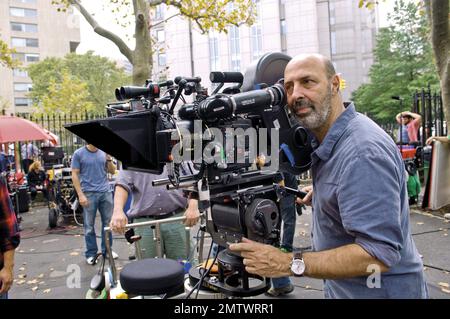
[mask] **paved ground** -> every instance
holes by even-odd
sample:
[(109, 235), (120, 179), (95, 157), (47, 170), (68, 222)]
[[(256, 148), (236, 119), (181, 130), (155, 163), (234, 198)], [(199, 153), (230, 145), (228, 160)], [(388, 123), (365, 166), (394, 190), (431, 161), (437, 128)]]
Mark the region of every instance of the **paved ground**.
[[(91, 278), (96, 274), (98, 268), (86, 264), (83, 256), (84, 240), (81, 227), (72, 222), (61, 222), (61, 226), (53, 230), (48, 230), (48, 210), (43, 206), (32, 209), (29, 213), (23, 214), (22, 231), (22, 241), (16, 252), (15, 282), (10, 294), (10, 298), (37, 298), (76, 299), (85, 298)], [(449, 234), (450, 223), (446, 221), (438, 214), (433, 215), (414, 208), (411, 213), (411, 225), (416, 244), (423, 257), (431, 298), (450, 299), (450, 238)], [(308, 278), (295, 278), (294, 283), (296, 287), (294, 293), (283, 298), (323, 298), (322, 281)], [(295, 240), (295, 247), (310, 247), (309, 235), (311, 220), (311, 211), (307, 210), (301, 217), (297, 218), (297, 226)], [(117, 262), (119, 271), (128, 261), (128, 256), (132, 253), (132, 249), (123, 238), (115, 237), (114, 249), (120, 256)], [(261, 294), (260, 298), (267, 298)]]

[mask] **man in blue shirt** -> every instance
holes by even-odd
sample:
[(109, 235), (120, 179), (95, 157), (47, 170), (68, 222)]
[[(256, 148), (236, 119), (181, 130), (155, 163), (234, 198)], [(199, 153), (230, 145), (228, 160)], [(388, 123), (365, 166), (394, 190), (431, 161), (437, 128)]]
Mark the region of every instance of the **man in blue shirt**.
[[(95, 228), (95, 220), (97, 209), (100, 213), (102, 224), (102, 253), (106, 256), (105, 236), (103, 228), (109, 225), (112, 216), (113, 206), (113, 201), (112, 192), (107, 179), (107, 173), (115, 174), (115, 166), (112, 162), (111, 157), (91, 144), (89, 144), (76, 150), (73, 155), (72, 160), (72, 178), (75, 189), (78, 195), (79, 202), (84, 210), (84, 219), (83, 223), (85, 236), (86, 248), (85, 257), (88, 264), (95, 265), (98, 250), (97, 246)], [(118, 258), (116, 254), (112, 253), (114, 258)], [(112, 245), (112, 236), (110, 240)]]
[(288, 275), (305, 276), (324, 279), (325, 298), (427, 298), (428, 294), (423, 271), (423, 264), (413, 241), (410, 230), (406, 176), (402, 159), (395, 144), (384, 131), (368, 118), (356, 112), (352, 104), (345, 106), (339, 91), (340, 79), (329, 59), (319, 55), (300, 55), (291, 60), (285, 69), (285, 86), (289, 107), (301, 124), (312, 132), (315, 138), (312, 159), (313, 186), (307, 189), (308, 195), (300, 202), (313, 205), (312, 252), (284, 253), (274, 247), (244, 239), (242, 243), (230, 245), (230, 249), (242, 253), (247, 271), (267, 277), (279, 277)]

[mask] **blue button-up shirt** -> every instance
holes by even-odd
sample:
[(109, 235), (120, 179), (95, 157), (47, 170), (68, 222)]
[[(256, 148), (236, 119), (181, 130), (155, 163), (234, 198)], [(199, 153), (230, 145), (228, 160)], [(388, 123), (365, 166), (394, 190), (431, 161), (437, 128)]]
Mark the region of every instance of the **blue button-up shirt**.
[[(427, 297), (427, 290), (423, 272), (423, 265), (410, 232), (408, 199), (404, 164), (394, 141), (369, 118), (355, 111), (355, 107), (351, 103), (332, 126), (319, 146), (316, 140), (313, 144), (315, 150), (312, 156), (312, 169), (314, 193), (313, 200), (313, 215), (312, 242), (314, 251), (322, 251), (350, 244), (358, 244), (372, 256), (389, 267), (389, 271), (381, 274), (379, 284), (370, 271), (367, 276), (338, 280), (324, 280), (325, 297), (332, 298), (420, 298)], [(375, 285), (380, 288), (368, 288)]]

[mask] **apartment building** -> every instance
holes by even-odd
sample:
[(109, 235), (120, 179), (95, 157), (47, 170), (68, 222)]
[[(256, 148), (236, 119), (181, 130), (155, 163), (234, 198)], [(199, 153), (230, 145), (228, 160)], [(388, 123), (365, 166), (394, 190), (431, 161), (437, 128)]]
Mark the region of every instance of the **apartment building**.
[(79, 19), (69, 10), (65, 12), (58, 12), (56, 7), (51, 4), (51, 0), (0, 0), (0, 38), (17, 51), (13, 56), (22, 62), (22, 68), (11, 70), (0, 66), (0, 107), (5, 114), (14, 114), (18, 112), (30, 112), (31, 101), (27, 96), (32, 87), (32, 82), (24, 68), (30, 64), (41, 60), (47, 57), (62, 57), (70, 52), (75, 52), (80, 40)]
[[(257, 11), (257, 20), (252, 26), (228, 27), (228, 34), (212, 32), (201, 34), (195, 24), (179, 16), (157, 25), (152, 31), (162, 51), (154, 55), (154, 78), (163, 77), (172, 78), (179, 75), (201, 76), (205, 86), (209, 86), (209, 72), (218, 70), (225, 71), (244, 71), (251, 62), (267, 52), (283, 52), (291, 56), (303, 53), (320, 53), (330, 57), (339, 73), (341, 73), (346, 82), (346, 87), (343, 91), (344, 99), (349, 99), (352, 91), (368, 81), (368, 72), (373, 61), (373, 51), (377, 29), (376, 10), (359, 9), (357, 1), (349, 0), (255, 0)], [(161, 5), (153, 13), (153, 24), (168, 18), (177, 13), (174, 9)]]

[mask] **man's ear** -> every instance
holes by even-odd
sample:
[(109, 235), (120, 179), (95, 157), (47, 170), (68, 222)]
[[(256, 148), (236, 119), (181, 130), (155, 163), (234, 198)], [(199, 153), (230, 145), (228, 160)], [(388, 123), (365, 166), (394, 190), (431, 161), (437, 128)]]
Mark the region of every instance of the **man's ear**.
[(339, 93), (340, 89), (340, 85), (341, 79), (339, 75), (337, 74), (335, 74), (332, 79), (332, 92), (335, 93)]

